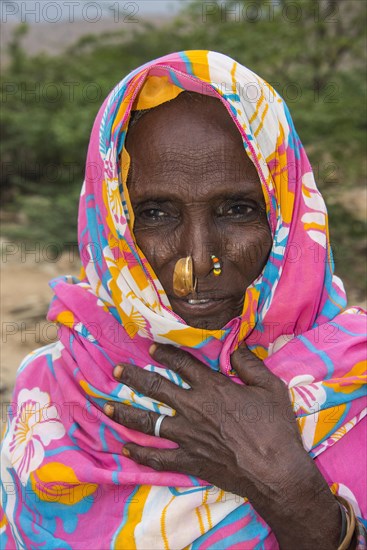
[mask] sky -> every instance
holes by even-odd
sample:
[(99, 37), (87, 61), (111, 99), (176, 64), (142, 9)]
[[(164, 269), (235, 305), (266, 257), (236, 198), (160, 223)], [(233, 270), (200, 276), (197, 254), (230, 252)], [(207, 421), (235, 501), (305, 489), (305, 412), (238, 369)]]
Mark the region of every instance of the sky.
[(138, 12), (140, 16), (159, 15), (164, 15), (168, 16), (177, 13), (185, 0), (98, 0), (94, 1), (90, 0), (3, 0), (0, 2), (1, 10), (1, 23), (18, 23), (23, 22), (29, 24), (44, 22), (53, 23), (63, 21), (86, 20), (90, 22), (96, 22), (102, 18), (110, 17), (119, 18), (127, 17), (133, 18)]

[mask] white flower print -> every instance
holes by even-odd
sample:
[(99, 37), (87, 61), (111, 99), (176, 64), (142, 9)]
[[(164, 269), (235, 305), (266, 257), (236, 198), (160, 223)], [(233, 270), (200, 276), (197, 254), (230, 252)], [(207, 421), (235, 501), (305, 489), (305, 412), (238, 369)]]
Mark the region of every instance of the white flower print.
[(12, 437), (9, 446), (10, 459), (12, 467), (15, 469), (23, 485), (27, 483), (30, 473), (36, 469), (42, 463), (45, 454), (44, 447), (48, 445), (53, 440), (62, 438), (65, 434), (65, 428), (60, 420), (56, 406), (50, 402), (50, 397), (48, 393), (42, 391), (37, 387), (30, 389), (24, 389), (19, 392), (18, 399), (18, 405), (15, 417), (12, 421), (12, 425), (11, 429)]
[(303, 214), (301, 220), (308, 235), (312, 240), (316, 242), (324, 248), (326, 248), (327, 241), (326, 232), (326, 209), (325, 204), (320, 194), (317, 189), (312, 172), (308, 172), (302, 176), (302, 194), (305, 205), (310, 210)]

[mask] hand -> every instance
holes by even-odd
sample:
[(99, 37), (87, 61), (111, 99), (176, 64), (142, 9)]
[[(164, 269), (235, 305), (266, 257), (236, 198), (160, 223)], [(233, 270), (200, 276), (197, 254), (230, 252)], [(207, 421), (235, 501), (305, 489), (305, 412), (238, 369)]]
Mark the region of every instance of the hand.
[[(304, 449), (285, 384), (268, 370), (264, 364), (243, 345), (231, 356), (232, 366), (245, 385), (240, 385), (219, 373), (213, 371), (189, 354), (170, 345), (153, 345), (151, 354), (154, 359), (180, 375), (191, 386), (188, 390), (179, 387), (158, 374), (145, 371), (127, 363), (117, 366), (114, 372), (121, 382), (152, 398), (165, 403), (178, 412), (174, 417), (166, 417), (161, 424), (160, 436), (178, 443), (178, 449), (161, 449), (142, 447), (132, 443), (125, 445), (123, 453), (137, 462), (161, 471), (176, 471), (196, 476), (227, 491), (248, 498), (259, 513), (269, 524), (286, 548), (290, 533), (293, 546), (297, 538), (307, 541), (307, 528), (313, 525), (314, 509), (318, 510), (317, 521), (325, 517), (325, 499), (332, 512), (332, 533), (338, 541), (339, 508), (327, 485)], [(125, 426), (153, 436), (158, 414), (118, 403), (109, 403), (111, 417)], [(315, 504), (315, 496), (321, 496), (322, 506)]]

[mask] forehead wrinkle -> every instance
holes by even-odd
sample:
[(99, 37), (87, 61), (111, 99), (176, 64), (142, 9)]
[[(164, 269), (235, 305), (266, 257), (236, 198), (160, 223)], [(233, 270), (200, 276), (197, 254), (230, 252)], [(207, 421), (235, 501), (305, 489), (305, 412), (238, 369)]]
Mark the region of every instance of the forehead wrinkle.
[(184, 199), (183, 195), (184, 191), (191, 200), (193, 196), (211, 199), (212, 195), (211, 190), (224, 188), (218, 194), (224, 196), (242, 191), (256, 200), (263, 197), (260, 181), (254, 168), (254, 173), (247, 172), (251, 166), (251, 160), (247, 166), (230, 160), (224, 161), (215, 157), (211, 163), (205, 154), (206, 163), (193, 164), (191, 158), (185, 155), (179, 163), (176, 157), (172, 157), (169, 162), (165, 161), (160, 163), (155, 162), (148, 166), (142, 165), (138, 162), (133, 163), (129, 172), (128, 183), (129, 189), (133, 187), (136, 200), (144, 200), (144, 196), (151, 197), (156, 196), (162, 199), (170, 195), (175, 199)]
[[(177, 159), (187, 158), (192, 162), (202, 162), (202, 159), (208, 159), (209, 161), (213, 161), (220, 157), (226, 158), (236, 156), (235, 154), (232, 155), (233, 148), (228, 146), (228, 140), (220, 142), (214, 143), (200, 143), (200, 147), (190, 146), (186, 145), (183, 147), (177, 144), (168, 143), (164, 143), (157, 147), (156, 143), (152, 142), (146, 148), (142, 147), (140, 150), (144, 157), (151, 157), (154, 162), (158, 160), (162, 162), (177, 162)], [(248, 160), (251, 162), (243, 146), (243, 157), (245, 161)]]
[[(132, 158), (131, 166), (134, 177), (144, 177), (144, 172), (148, 173), (149, 178), (162, 175), (166, 176), (186, 174), (191, 174), (200, 175), (215, 173), (237, 174), (240, 172), (245, 175), (252, 168), (252, 164), (244, 150), (244, 160), (243, 164), (239, 158), (235, 159), (230, 155), (219, 156), (217, 151), (210, 149), (208, 150), (192, 150), (188, 151), (178, 150), (169, 150), (163, 153), (157, 155), (153, 155), (152, 162), (146, 167), (136, 159)], [(149, 161), (149, 155), (144, 158)]]
[(222, 182), (217, 179), (208, 181), (204, 185), (202, 181), (190, 179), (182, 179), (179, 181), (173, 177), (170, 181), (162, 181), (160, 185), (153, 185), (148, 188), (144, 185), (140, 185), (138, 180), (134, 180), (133, 189), (134, 202), (147, 202), (157, 200), (161, 202), (170, 201), (176, 201), (187, 204), (204, 201), (206, 204), (210, 201), (236, 198), (251, 199), (263, 202), (263, 196), (260, 184), (257, 186), (249, 185), (247, 181), (242, 180), (239, 185), (237, 182), (229, 186), (228, 181)]
[(242, 192), (256, 199), (262, 196), (261, 185), (259, 181), (244, 178), (237, 174), (232, 174), (227, 171), (222, 174), (215, 170), (204, 174), (198, 172), (194, 175), (191, 168), (186, 173), (182, 170), (177, 170), (177, 166), (170, 170), (166, 170), (162, 176), (162, 172), (146, 174), (136, 174), (128, 183), (128, 187), (134, 189), (134, 194), (140, 200), (146, 197), (158, 196), (162, 198), (173, 195), (183, 200), (194, 196), (198, 197), (202, 196), (208, 199), (212, 198), (211, 190), (219, 189), (218, 195), (226, 196)]
[[(158, 110), (146, 114), (130, 132), (131, 143), (126, 145), (131, 157), (131, 162), (128, 179), (128, 186), (133, 192), (135, 199), (139, 195), (139, 201), (143, 201), (145, 197), (153, 197), (156, 191), (164, 201), (174, 186), (177, 193), (175, 200), (180, 199), (186, 202), (194, 197), (211, 197), (213, 189), (222, 189), (221, 195), (227, 196), (231, 193), (244, 191), (256, 199), (263, 196), (260, 180), (255, 167), (246, 152), (240, 133), (226, 112), (219, 113), (217, 109), (205, 113), (194, 109), (191, 104), (189, 110), (182, 111), (170, 104), (170, 120), (162, 117)], [(175, 126), (170, 122), (175, 119)]]

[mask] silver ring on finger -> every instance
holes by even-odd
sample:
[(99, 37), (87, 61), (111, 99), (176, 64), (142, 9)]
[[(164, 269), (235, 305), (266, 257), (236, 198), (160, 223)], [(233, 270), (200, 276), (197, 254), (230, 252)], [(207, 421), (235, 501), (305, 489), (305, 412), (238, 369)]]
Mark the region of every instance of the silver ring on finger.
[(163, 421), (163, 419), (168, 415), (162, 414), (158, 417), (158, 418), (155, 425), (154, 431), (154, 435), (157, 437), (161, 437), (160, 435), (160, 431), (161, 425)]

